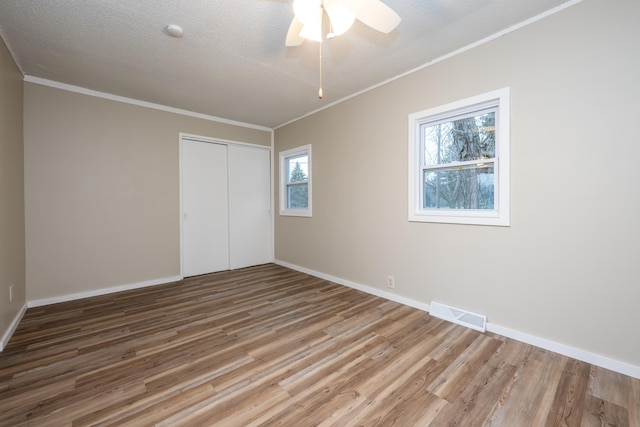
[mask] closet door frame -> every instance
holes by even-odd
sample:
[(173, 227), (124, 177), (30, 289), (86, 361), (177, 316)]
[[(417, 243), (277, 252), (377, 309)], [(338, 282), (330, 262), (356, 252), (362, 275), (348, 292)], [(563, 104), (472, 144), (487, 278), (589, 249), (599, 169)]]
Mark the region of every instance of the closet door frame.
[(274, 256), (274, 223), (273, 208), (274, 198), (273, 171), (274, 164), (273, 153), (273, 148), (269, 146), (239, 142), (184, 133), (179, 133), (179, 203), (180, 247), (180, 277), (184, 279), (184, 249), (185, 245), (184, 226), (184, 211), (185, 207), (183, 201), (183, 162), (182, 153), (184, 141), (192, 141), (219, 144), (230, 146), (232, 145), (263, 150), (269, 152), (270, 163), (269, 167), (271, 172), (269, 175), (270, 195), (269, 213), (270, 219), (270, 240), (269, 244), (270, 254), (270, 261), (273, 262)]

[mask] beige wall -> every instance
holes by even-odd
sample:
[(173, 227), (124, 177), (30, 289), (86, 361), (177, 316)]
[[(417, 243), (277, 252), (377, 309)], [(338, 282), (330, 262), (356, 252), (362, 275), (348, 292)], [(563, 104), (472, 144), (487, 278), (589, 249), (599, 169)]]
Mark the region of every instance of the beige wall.
[[(640, 318), (640, 286), (637, 271), (640, 230), (640, 194), (635, 160), (640, 158), (640, 134), (636, 129), (640, 112), (640, 24), (640, 1), (586, 0), (545, 19), (275, 131), (275, 159), (281, 150), (311, 143), (313, 152), (313, 218), (276, 217), (276, 259), (386, 292), (386, 275), (395, 275), (395, 294), (427, 304), (434, 300), (486, 314), (490, 323), (640, 367), (640, 340), (636, 337)], [(500, 227), (415, 223), (407, 222), (407, 114), (508, 86), (511, 90), (511, 227)]]
[(27, 293), (29, 302), (172, 278), (180, 274), (179, 237), (179, 132), (270, 146), (271, 132), (210, 121), (90, 96), (26, 82), (24, 91), (25, 113), (25, 193), (26, 215)]
[[(0, 38), (0, 341), (7, 335), (25, 304), (25, 248), (23, 156), (23, 87), (22, 76), (6, 47)], [(13, 284), (13, 302), (9, 297), (9, 288)]]

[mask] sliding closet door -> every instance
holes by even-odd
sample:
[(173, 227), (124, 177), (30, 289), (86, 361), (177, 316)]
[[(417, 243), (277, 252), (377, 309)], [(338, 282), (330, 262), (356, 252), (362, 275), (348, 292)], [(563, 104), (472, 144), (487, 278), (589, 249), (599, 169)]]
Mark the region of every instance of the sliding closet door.
[(272, 257), (270, 197), (271, 193), (270, 152), (264, 149), (233, 145), (229, 145), (228, 150), (229, 194), (229, 230), (230, 268), (234, 269), (271, 262)]
[(227, 145), (182, 139), (181, 144), (181, 169), (182, 181), (181, 186), (182, 208), (182, 274), (186, 277), (229, 269), (228, 191), (227, 168)]

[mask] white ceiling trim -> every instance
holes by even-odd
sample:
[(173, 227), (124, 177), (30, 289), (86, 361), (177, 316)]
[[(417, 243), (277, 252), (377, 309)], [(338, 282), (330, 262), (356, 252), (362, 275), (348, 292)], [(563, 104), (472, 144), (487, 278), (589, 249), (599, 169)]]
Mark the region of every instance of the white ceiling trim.
[(125, 97), (97, 91), (76, 86), (58, 82), (41, 78), (25, 75), (23, 80), (27, 82), (90, 96), (143, 107), (172, 113), (226, 124), (258, 130), (271, 132), (274, 130), (269, 127), (236, 121), (195, 112), (162, 105)]

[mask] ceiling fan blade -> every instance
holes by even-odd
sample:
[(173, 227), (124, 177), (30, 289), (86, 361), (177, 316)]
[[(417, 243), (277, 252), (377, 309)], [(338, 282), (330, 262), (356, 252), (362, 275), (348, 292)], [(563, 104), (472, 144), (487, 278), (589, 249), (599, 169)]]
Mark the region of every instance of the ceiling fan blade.
[(393, 10), (379, 0), (341, 0), (344, 6), (351, 10), (355, 15), (358, 20), (380, 32), (387, 33), (391, 32), (399, 23), (402, 19)]
[(289, 47), (298, 46), (302, 44), (305, 39), (299, 35), (303, 27), (303, 25), (295, 16), (291, 22), (286, 38), (285, 46)]

